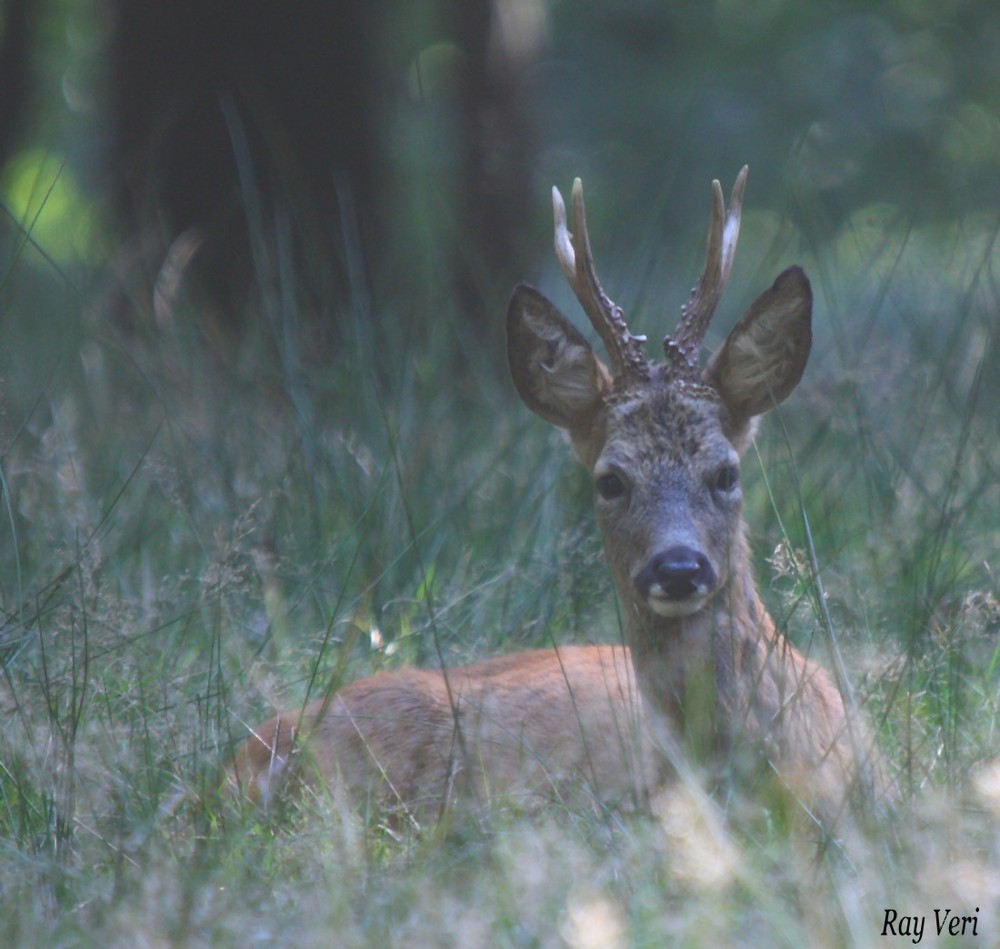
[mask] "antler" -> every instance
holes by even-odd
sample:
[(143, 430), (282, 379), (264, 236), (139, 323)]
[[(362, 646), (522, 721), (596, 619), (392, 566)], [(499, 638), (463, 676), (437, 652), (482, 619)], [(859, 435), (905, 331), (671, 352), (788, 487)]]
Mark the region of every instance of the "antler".
[(713, 198), (705, 264), (702, 275), (689, 300), (682, 308), (682, 316), (674, 335), (665, 337), (663, 342), (668, 364), (674, 375), (696, 381), (700, 376), (699, 362), (700, 350), (706, 331), (723, 293), (730, 274), (739, 234), (743, 198), (749, 166), (743, 166), (738, 175), (732, 191), (729, 209), (726, 213), (721, 185), (717, 179), (712, 182)]
[(574, 180), (572, 195), (573, 213), (573, 233), (568, 232), (565, 205), (558, 189), (553, 187), (552, 192), (555, 227), (555, 250), (563, 273), (608, 351), (616, 386), (623, 389), (634, 383), (648, 382), (650, 375), (649, 365), (640, 347), (647, 337), (631, 335), (621, 308), (608, 298), (600, 284), (595, 270), (587, 231), (581, 179)]

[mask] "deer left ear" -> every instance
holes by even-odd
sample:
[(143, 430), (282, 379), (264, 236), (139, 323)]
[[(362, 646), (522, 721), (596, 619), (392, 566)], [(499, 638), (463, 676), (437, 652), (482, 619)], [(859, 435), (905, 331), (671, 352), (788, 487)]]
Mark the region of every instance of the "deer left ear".
[(759, 296), (711, 359), (704, 373), (704, 380), (719, 392), (736, 423), (742, 424), (782, 402), (794, 389), (801, 378), (810, 352), (812, 336), (811, 329), (812, 294), (808, 278), (800, 267), (793, 266), (779, 275), (772, 286)]

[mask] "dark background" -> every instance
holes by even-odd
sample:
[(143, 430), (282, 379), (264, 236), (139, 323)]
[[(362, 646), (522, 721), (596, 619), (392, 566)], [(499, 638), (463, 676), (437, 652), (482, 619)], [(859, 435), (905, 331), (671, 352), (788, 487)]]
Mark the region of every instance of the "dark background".
[[(425, 268), (454, 290), (468, 321), (490, 327), (512, 281), (532, 271), (547, 246), (548, 187), (584, 177), (606, 246), (620, 247), (626, 260), (645, 233), (670, 234), (702, 222), (709, 179), (730, 181), (743, 162), (752, 165), (750, 207), (776, 209), (815, 242), (825, 241), (857, 211), (875, 204), (900, 211), (903, 227), (997, 207), (1000, 136), (1000, 18), (990, 2), (742, 2), (602, 3), (519, 0), (357, 3), (334, 0), (279, 4), (258, 0), (68, 3), (4, 0), (0, 40), (0, 164), (7, 164), (5, 197), (16, 218), (25, 183), (9, 167), (39, 147), (57, 159), (79, 202), (99, 206), (102, 237), (131, 245), (151, 282), (180, 234), (198, 235), (189, 283), (201, 287), (223, 334), (240, 334), (252, 311), (245, 303), (267, 279), (251, 245), (253, 229), (283, 227), (300, 252), (302, 285), (349, 292), (354, 257), (367, 285), (419, 281)], [(313, 336), (321, 347), (335, 345), (338, 317), (317, 307)]]

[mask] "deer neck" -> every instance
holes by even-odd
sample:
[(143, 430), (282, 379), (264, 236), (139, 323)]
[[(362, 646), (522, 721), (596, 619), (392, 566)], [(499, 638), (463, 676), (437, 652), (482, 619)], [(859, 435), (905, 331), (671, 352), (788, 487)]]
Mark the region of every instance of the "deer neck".
[(726, 724), (746, 701), (739, 691), (741, 678), (761, 653), (760, 644), (776, 636), (774, 625), (764, 607), (752, 575), (746, 546), (741, 543), (735, 552), (728, 580), (705, 607), (689, 617), (665, 617), (654, 614), (642, 602), (631, 601), (626, 634), (639, 687), (647, 710), (687, 744), (702, 754), (728, 744)]

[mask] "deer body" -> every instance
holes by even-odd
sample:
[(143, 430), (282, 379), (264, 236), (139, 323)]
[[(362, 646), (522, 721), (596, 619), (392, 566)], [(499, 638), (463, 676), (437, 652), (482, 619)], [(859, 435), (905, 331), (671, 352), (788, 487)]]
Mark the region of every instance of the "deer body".
[[(811, 344), (811, 289), (802, 269), (790, 267), (753, 304), (703, 370), (700, 364), (701, 341), (727, 281), (738, 236), (746, 169), (740, 173), (727, 212), (719, 183), (715, 183), (705, 269), (675, 333), (664, 340), (665, 362), (651, 365), (616, 305), (606, 296), (594, 271), (579, 180), (574, 184), (572, 235), (561, 196), (553, 189), (557, 254), (563, 271), (608, 351), (611, 366), (604, 365), (582, 334), (541, 293), (523, 284), (515, 288), (507, 311), (508, 358), (515, 386), (529, 409), (568, 432), (577, 455), (594, 479), (597, 519), (625, 618), (626, 639), (641, 705), (640, 742), (654, 745), (653, 764), (635, 766), (649, 755), (622, 752), (618, 722), (632, 720), (637, 706), (623, 651), (607, 647), (531, 652), (450, 671), (451, 695), (442, 673), (412, 670), (364, 680), (341, 690), (327, 709), (306, 711), (311, 746), (324, 774), (351, 784), (380, 775), (402, 800), (427, 797), (441, 805), (460, 771), (502, 787), (529, 787), (544, 794), (565, 777), (590, 772), (597, 793), (624, 796), (640, 784), (661, 780), (691, 757), (709, 765), (738, 750), (765, 764), (805, 804), (834, 819), (857, 784), (886, 785), (862, 723), (855, 720), (827, 672), (797, 651), (777, 630), (763, 606), (752, 575), (741, 510), (739, 460), (751, 437), (756, 418), (785, 399), (801, 379)], [(266, 725), (240, 752), (252, 780), (267, 762), (286, 757), (295, 721), (286, 716)], [(355, 705), (383, 723), (361, 743), (350, 736), (362, 716)], [(466, 734), (463, 753), (456, 758), (456, 726)], [(515, 733), (526, 737), (524, 745), (506, 742)]]
[(355, 803), (374, 802), (412, 814), (434, 816), (459, 794), (484, 803), (496, 798), (515, 798), (529, 807), (554, 798), (634, 805), (656, 781), (657, 757), (643, 745), (640, 705), (627, 650), (619, 646), (597, 645), (522, 652), (447, 671), (407, 669), (359, 680), (338, 691), (329, 702), (315, 701), (302, 712), (279, 715), (261, 727), (241, 746), (230, 771), (252, 798), (266, 800), (284, 777), (302, 735), (309, 737), (301, 751), (331, 787), (344, 791)]

